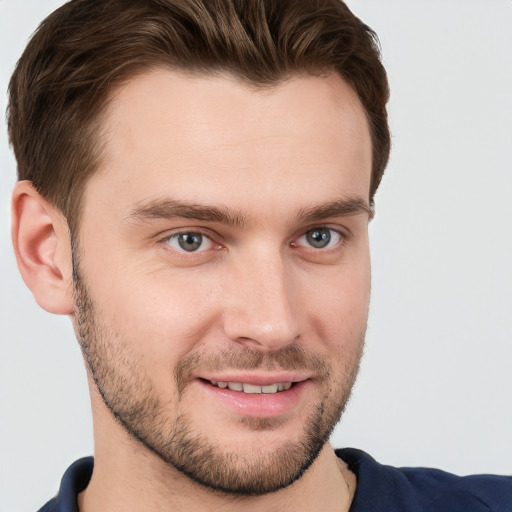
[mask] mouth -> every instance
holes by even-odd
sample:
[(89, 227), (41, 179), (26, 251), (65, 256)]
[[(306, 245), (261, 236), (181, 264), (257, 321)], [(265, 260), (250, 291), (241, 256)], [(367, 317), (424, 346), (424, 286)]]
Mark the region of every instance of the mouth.
[(232, 391), (241, 392), (247, 394), (274, 394), (289, 390), (296, 382), (282, 382), (265, 385), (259, 385), (243, 382), (229, 382), (209, 380), (205, 382), (221, 389), (228, 389)]
[(276, 377), (248, 375), (244, 378), (240, 375), (220, 380), (210, 377), (197, 378), (196, 382), (214, 401), (209, 400), (209, 404), (215, 403), (222, 407), (226, 407), (240, 417), (269, 418), (284, 417), (297, 410), (307, 401), (308, 394), (312, 388), (312, 380), (307, 376), (298, 375), (294, 376), (290, 375), (274, 376)]

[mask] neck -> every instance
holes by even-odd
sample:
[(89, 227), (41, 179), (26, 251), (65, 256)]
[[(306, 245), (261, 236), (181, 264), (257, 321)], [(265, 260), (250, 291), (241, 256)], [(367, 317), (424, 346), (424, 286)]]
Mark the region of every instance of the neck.
[(112, 512), (119, 510), (127, 512), (168, 512), (172, 510), (203, 512), (221, 510), (228, 512), (242, 509), (247, 512), (260, 511), (276, 512), (321, 510), (327, 512), (347, 511), (350, 507), (351, 495), (347, 479), (340, 470), (334, 451), (326, 444), (319, 457), (301, 479), (285, 489), (267, 495), (246, 497), (229, 496), (216, 493), (202, 487), (167, 467), (160, 473), (149, 458), (140, 465), (133, 465), (133, 459), (127, 464), (121, 459), (114, 461), (96, 460), (93, 476), (87, 489), (79, 495), (79, 512), (91, 512), (97, 510)]
[(313, 464), (300, 479), (287, 488), (266, 495), (245, 497), (232, 496), (215, 492), (201, 486), (168, 465), (141, 445), (130, 439), (125, 438), (97, 444), (93, 474), (87, 489), (80, 494), (78, 502), (80, 512), (112, 512), (120, 510), (127, 512), (168, 512), (172, 510), (203, 512), (221, 510), (228, 512), (242, 509), (248, 512), (259, 511), (274, 512), (322, 510), (324, 512), (345, 511), (349, 509), (356, 483), (355, 477), (336, 456), (332, 448), (326, 444)]

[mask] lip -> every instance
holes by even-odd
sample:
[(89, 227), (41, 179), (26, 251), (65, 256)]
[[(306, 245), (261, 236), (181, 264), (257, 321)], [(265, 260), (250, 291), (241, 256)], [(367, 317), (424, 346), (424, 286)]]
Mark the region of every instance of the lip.
[[(237, 391), (233, 391), (228, 388), (223, 389), (213, 385), (204, 379), (196, 379), (195, 381), (208, 396), (222, 406), (227, 408), (239, 416), (257, 418), (276, 418), (285, 415), (298, 407), (311, 383), (309, 379), (297, 381), (289, 378), (273, 380), (274, 376), (259, 376), (254, 375), (250, 378), (238, 375), (234, 378), (231, 378), (225, 382), (242, 382), (257, 385), (266, 385), (281, 382), (295, 382), (289, 390), (273, 393), (250, 394)], [(222, 379), (216, 377), (207, 380), (223, 381), (228, 377), (222, 375)]]

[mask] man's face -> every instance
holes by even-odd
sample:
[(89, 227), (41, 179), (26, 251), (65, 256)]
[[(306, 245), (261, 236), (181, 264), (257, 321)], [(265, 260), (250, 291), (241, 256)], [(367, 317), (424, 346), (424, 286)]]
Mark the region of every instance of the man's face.
[(371, 159), (371, 142), (364, 113), (354, 92), (338, 77), (295, 77), (270, 90), (254, 90), (228, 77), (185, 77), (163, 69), (138, 77), (116, 92), (105, 122), (106, 147), (102, 168), (90, 179), (85, 192), (83, 216), (75, 254), (77, 263), (75, 327), (87, 362), (103, 400), (125, 429), (158, 457), (200, 483), (225, 492), (252, 494), (269, 492), (293, 483), (318, 455), (340, 415), (353, 385), (362, 349), (368, 309), (370, 278), (367, 226)]

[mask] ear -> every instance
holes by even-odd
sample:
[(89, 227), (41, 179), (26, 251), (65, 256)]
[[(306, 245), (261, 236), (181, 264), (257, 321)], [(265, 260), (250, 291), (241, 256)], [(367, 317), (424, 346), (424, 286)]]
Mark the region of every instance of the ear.
[(69, 314), (73, 313), (71, 243), (68, 225), (62, 213), (41, 197), (29, 181), (21, 181), (16, 184), (12, 198), (12, 238), (18, 266), (25, 282), (32, 292), (37, 303), (46, 311), (56, 314)]

